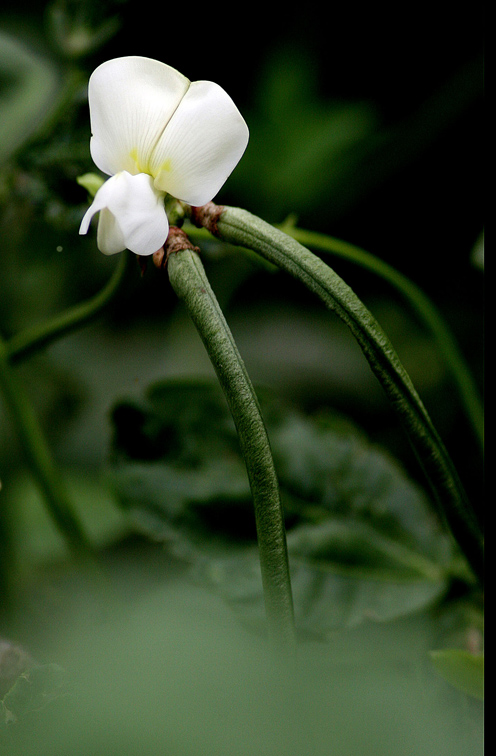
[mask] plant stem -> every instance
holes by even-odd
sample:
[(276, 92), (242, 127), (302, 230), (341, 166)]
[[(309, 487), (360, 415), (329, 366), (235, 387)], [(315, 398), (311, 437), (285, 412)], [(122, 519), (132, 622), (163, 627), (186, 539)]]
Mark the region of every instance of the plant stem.
[(101, 313), (112, 301), (119, 289), (123, 281), (131, 259), (130, 254), (126, 251), (120, 254), (120, 258), (112, 275), (105, 287), (89, 300), (76, 305), (46, 322), (34, 326), (12, 337), (5, 346), (8, 358), (12, 364), (16, 364), (65, 335), (88, 323)]
[(420, 321), (431, 333), (458, 390), (460, 398), (478, 441), (482, 448), (484, 441), (484, 421), (482, 404), (479, 393), (468, 367), (452, 334), (434, 305), (419, 287), (388, 264), (366, 251), (349, 243), (324, 234), (298, 228), (289, 224), (282, 224), (280, 229), (305, 246), (336, 255), (359, 265), (384, 279), (399, 291), (413, 309)]
[(406, 432), (448, 524), (476, 575), (482, 580), (483, 568), (483, 543), (479, 526), (452, 462), (428, 414), (387, 337), (373, 317), (354, 293), (334, 271), (319, 258), (292, 238), (244, 210), (237, 208), (206, 207), (199, 210), (192, 209), (193, 220), (207, 228), (223, 240), (252, 250), (301, 281), (344, 321), (354, 335)]
[(254, 390), (227, 323), (209, 283), (197, 252), (190, 248), (182, 248), (170, 255), (168, 261), (169, 278), (176, 293), (186, 306), (204, 344), (223, 389), (235, 423), (246, 465), (254, 502), (259, 551), (269, 636), (277, 649), (293, 654), (296, 645), (292, 598), (283, 512), (280, 500), (279, 487), (266, 430)]
[(129, 266), (130, 255), (126, 252), (121, 254), (117, 265), (110, 279), (104, 288), (90, 299), (71, 308), (48, 321), (34, 326), (16, 335), (6, 342), (0, 337), (0, 385), (12, 415), (28, 464), (39, 485), (53, 519), (55, 523), (74, 551), (87, 556), (91, 551), (91, 547), (74, 513), (62, 480), (54, 463), (44, 437), (43, 432), (27, 396), (15, 376), (12, 366), (35, 353), (66, 334), (88, 323), (103, 311), (111, 302), (119, 290)]
[(40, 426), (27, 396), (19, 383), (9, 362), (9, 355), (4, 341), (0, 336), (0, 388), (3, 392), (6, 403), (10, 410), (28, 464), (43, 494), (54, 521), (71, 548), (79, 555), (89, 553), (90, 547), (79, 523), (73, 511), (62, 481), (55, 466)]

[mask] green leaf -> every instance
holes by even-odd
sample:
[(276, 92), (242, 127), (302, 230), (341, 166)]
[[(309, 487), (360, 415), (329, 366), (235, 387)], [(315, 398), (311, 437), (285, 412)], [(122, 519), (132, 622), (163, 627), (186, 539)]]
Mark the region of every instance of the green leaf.
[(35, 663), (31, 656), (24, 648), (5, 639), (0, 636), (0, 701), (10, 689), (20, 675), (28, 671)]
[(230, 181), (246, 199), (253, 211), (274, 218), (283, 216), (289, 211), (313, 216), (318, 221), (321, 208), (325, 207), (326, 220), (330, 224), (344, 212), (348, 211), (377, 187), (415, 161), (481, 94), (480, 64), (469, 62), (427, 100), (400, 119), (391, 121), (372, 101), (347, 99), (340, 101), (318, 90), (320, 72), (316, 69), (313, 51), (300, 46), (292, 39), (288, 46), (276, 47), (262, 69), (254, 95), (252, 111), (248, 113), (251, 146)]
[(169, 382), (152, 385), (143, 402), (123, 402), (113, 410), (114, 435), (111, 477), (121, 504), (130, 512), (138, 526), (156, 539), (189, 541), (210, 547), (220, 539), (226, 544), (232, 539), (244, 541), (255, 539), (255, 527), (250, 490), (245, 467), (240, 455), (235, 428), (220, 389), (215, 384)]
[(0, 120), (0, 163), (8, 158), (39, 126), (56, 101), (60, 83), (59, 73), (52, 63), (27, 47), (23, 42), (0, 31), (0, 105), (2, 116)]
[[(44, 562), (64, 559), (67, 555), (67, 544), (47, 511), (42, 495), (32, 478), (23, 474), (7, 482), (2, 492), (4, 504), (12, 514), (12, 536), (14, 547), (18, 556), (16, 567), (27, 574), (33, 569), (37, 570)], [(89, 474), (78, 474), (73, 471), (63, 471), (64, 484), (74, 504), (75, 511), (93, 545), (97, 548), (101, 548), (125, 535), (129, 528), (121, 508), (117, 504), (106, 482)]]
[[(445, 593), (455, 562), (452, 541), (443, 531), (425, 495), (387, 454), (369, 443), (363, 433), (347, 421), (328, 414), (309, 417), (262, 392), (258, 392), (271, 443), (285, 509), (295, 607), (300, 632), (321, 637), (340, 627), (352, 627), (366, 620), (387, 621), (426, 607)], [(113, 411), (114, 433), (111, 475), (119, 500), (140, 528), (155, 540), (162, 540), (191, 562), (196, 576), (220, 592), (249, 624), (263, 624), (263, 597), (250, 492), (233, 425), (221, 391), (215, 384), (171, 381), (153, 385), (142, 402), (122, 402)]]
[[(337, 630), (356, 628), (364, 623), (377, 622), (389, 622), (424, 609), (440, 598), (445, 589), (445, 582), (422, 579), (412, 580), (375, 579), (364, 571), (361, 576), (335, 571), (324, 563), (321, 568), (302, 558), (296, 558), (291, 550), (291, 533), (288, 541), (291, 577), (297, 629), (301, 638), (325, 640), (331, 639)], [(261, 632), (264, 625), (264, 611), (260, 571), (255, 550), (246, 549), (244, 553), (234, 556), (225, 556), (207, 560), (198, 559), (195, 565), (195, 572), (197, 579), (215, 587), (239, 616), (245, 625)]]
[(293, 555), (319, 571), (330, 571), (359, 576), (365, 575), (374, 579), (395, 580), (416, 580), (424, 578), (434, 581), (442, 580), (444, 571), (442, 567), (436, 564), (417, 551), (402, 544), (392, 538), (383, 536), (371, 525), (343, 517), (330, 519), (315, 525), (300, 527), (293, 532), (290, 547)]
[(20, 676), (1, 701), (2, 720), (0, 724), (10, 724), (30, 713), (44, 708), (53, 700), (63, 693), (67, 682), (66, 672), (57, 664), (36, 665)]
[(444, 649), (430, 652), (430, 656), (435, 667), (438, 672), (443, 678), (457, 689), (465, 693), (478, 699), (483, 700), (484, 696), (484, 654), (473, 654), (467, 651), (460, 649)]
[[(8, 756), (162, 756), (187, 756), (252, 756), (259, 753), (274, 756), (379, 756), (475, 756), (483, 753), (482, 706), (459, 695), (446, 695), (443, 682), (426, 662), (426, 653), (438, 628), (427, 612), (381, 627), (370, 625), (334, 635), (333, 643), (302, 643), (296, 666), (278, 674), (267, 644), (245, 632), (219, 598), (162, 568), (150, 575), (150, 561), (135, 559), (124, 550), (108, 562), (111, 579), (100, 593), (91, 581), (81, 581), (80, 571), (74, 565), (57, 584), (61, 610), (43, 626), (35, 644), (51, 649), (63, 667), (70, 670), (70, 695), (61, 696), (23, 726), (22, 720), (8, 730), (14, 750), (5, 749), (0, 730), (0, 754)], [(36, 605), (53, 597), (54, 583), (44, 581), (37, 589)]]
[[(311, 210), (312, 206), (322, 201), (322, 197), (331, 195), (340, 205), (342, 194), (355, 196), (360, 189), (359, 182), (351, 182), (351, 186), (347, 186), (346, 177), (354, 174), (359, 160), (375, 145), (381, 116), (372, 103), (361, 100), (351, 101), (327, 100), (316, 91), (317, 73), (314, 69), (312, 56), (292, 45), (290, 50), (275, 50), (261, 77), (254, 109), (249, 115), (250, 131), (253, 147), (244, 157), (239, 173), (232, 178), (239, 191), (248, 193), (248, 186), (257, 185), (257, 194), (251, 201), (268, 209), (276, 217), (292, 209), (299, 213)], [(344, 184), (346, 192), (334, 192)], [(335, 212), (333, 202), (328, 212)]]
[[(320, 522), (332, 514), (334, 520), (343, 518), (355, 528), (367, 525), (387, 539), (428, 557), (433, 563), (446, 562), (450, 555), (450, 545), (435, 516), (429, 501), (421, 489), (408, 478), (400, 466), (383, 450), (370, 444), (365, 435), (354, 426), (339, 420), (327, 413), (308, 418), (294, 411), (287, 411), (274, 420), (271, 435), (278, 472), (283, 486), (297, 499), (313, 504), (312, 510), (308, 509), (306, 520)], [(370, 530), (366, 537), (370, 539)]]

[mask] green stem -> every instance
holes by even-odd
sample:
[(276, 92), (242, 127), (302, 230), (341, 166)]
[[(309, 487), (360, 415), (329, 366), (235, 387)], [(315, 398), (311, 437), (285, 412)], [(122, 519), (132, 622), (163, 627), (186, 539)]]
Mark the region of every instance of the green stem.
[(5, 346), (8, 358), (12, 364), (19, 362), (52, 343), (57, 339), (90, 322), (104, 310), (114, 298), (122, 283), (131, 258), (127, 251), (122, 253), (112, 276), (104, 288), (89, 300), (74, 306), (61, 314), (56, 316), (47, 322), (36, 325), (12, 337)]
[(283, 224), (280, 229), (305, 246), (336, 255), (344, 259), (355, 263), (379, 276), (396, 288), (410, 305), (423, 325), (429, 330), (433, 337), (457, 388), (461, 400), (478, 441), (482, 448), (484, 440), (484, 421), (482, 404), (479, 393), (469, 369), (450, 330), (432, 302), (415, 284), (388, 264), (366, 251), (356, 246), (324, 234), (301, 229), (288, 224)]
[(269, 635), (276, 648), (293, 653), (295, 646), (295, 634), (292, 598), (283, 513), (279, 493), (279, 487), (266, 430), (254, 390), (225, 319), (209, 283), (198, 254), (194, 251), (186, 248), (175, 252), (169, 256), (168, 267), (171, 284), (179, 297), (185, 304), (209, 355), (227, 399), (237, 430), (249, 477), (254, 503), (261, 568)]
[[(465, 554), (475, 573), (481, 578), (483, 569), (483, 549), (480, 529), (452, 462), (407, 374), (382, 329), (354, 293), (327, 264), (292, 238), (244, 210), (228, 207), (214, 211), (213, 219), (203, 218), (202, 223), (226, 242), (249, 248), (301, 281), (347, 324), (358, 342), (374, 373), (380, 382), (407, 434), (454, 536)], [(197, 213), (196, 222), (201, 217)]]
[(72, 549), (79, 554), (88, 553), (90, 548), (82, 529), (73, 511), (62, 481), (55, 466), (40, 426), (27, 396), (19, 383), (9, 362), (9, 355), (4, 341), (0, 336), (0, 388), (3, 392), (6, 403), (10, 410), (28, 464), (43, 494), (54, 521)]
[(79, 523), (74, 514), (63, 483), (55, 466), (40, 426), (30, 403), (22, 388), (17, 381), (11, 366), (30, 356), (62, 336), (88, 323), (103, 311), (110, 303), (120, 288), (128, 268), (130, 257), (127, 253), (123, 253), (112, 276), (104, 288), (90, 299), (71, 308), (47, 322), (39, 324), (16, 335), (6, 342), (0, 337), (0, 384), (14, 420), (27, 461), (39, 485), (55, 523), (75, 551), (89, 553), (90, 547)]

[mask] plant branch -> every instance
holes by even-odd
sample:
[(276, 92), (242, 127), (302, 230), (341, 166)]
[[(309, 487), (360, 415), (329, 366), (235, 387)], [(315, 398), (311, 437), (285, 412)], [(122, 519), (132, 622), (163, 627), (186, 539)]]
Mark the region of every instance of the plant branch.
[(127, 251), (122, 253), (113, 274), (103, 289), (90, 299), (74, 306), (44, 323), (38, 324), (12, 337), (5, 345), (6, 352), (11, 364), (15, 364), (32, 355), (61, 337), (89, 323), (101, 313), (111, 302), (117, 293), (124, 279), (131, 257)]
[(4, 341), (0, 336), (0, 387), (12, 416), (28, 464), (41, 490), (53, 519), (58, 528), (72, 549), (79, 555), (89, 553), (91, 548), (72, 508), (63, 483), (55, 466), (41, 428), (27, 396), (19, 383), (9, 362), (9, 355)]
[(236, 426), (253, 496), (263, 585), (269, 636), (277, 648), (293, 654), (295, 647), (295, 631), (283, 512), (280, 500), (279, 487), (266, 430), (256, 395), (227, 323), (207, 278), (199, 256), (183, 232), (171, 229), (168, 245), (168, 268), (170, 281), (177, 295), (184, 303), (206, 348), (226, 397)]

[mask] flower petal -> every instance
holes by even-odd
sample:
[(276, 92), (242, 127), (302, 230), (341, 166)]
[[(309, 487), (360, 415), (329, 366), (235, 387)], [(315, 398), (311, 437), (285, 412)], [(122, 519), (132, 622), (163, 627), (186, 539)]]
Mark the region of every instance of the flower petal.
[(132, 175), (124, 171), (108, 179), (98, 191), (92, 204), (83, 218), (80, 229), (81, 235), (87, 232), (91, 219), (96, 212), (100, 211), (97, 239), (98, 248), (105, 254), (114, 254), (127, 248), (139, 255), (151, 255), (163, 245), (168, 235), (169, 225), (163, 202), (163, 196), (153, 187), (153, 179), (145, 174)]
[(106, 208), (103, 208), (100, 213), (97, 232), (97, 245), (100, 251), (107, 255), (112, 255), (124, 251), (127, 246), (121, 229), (114, 214)]
[(94, 215), (105, 208), (109, 203), (115, 190), (116, 182), (117, 181), (109, 179), (97, 190), (93, 201), (83, 217), (79, 231), (80, 234), (86, 234), (89, 228), (90, 223)]
[(155, 178), (155, 187), (195, 206), (203, 205), (216, 195), (240, 159), (247, 145), (249, 134), (247, 125), (229, 95), (217, 84), (205, 81), (198, 81), (191, 84), (154, 149), (150, 164), (151, 173)]
[(161, 134), (190, 86), (189, 80), (173, 68), (161, 62), (143, 57), (131, 56), (110, 60), (100, 65), (90, 77), (88, 91), (92, 136), (90, 147), (92, 158), (100, 170), (109, 175), (125, 170), (132, 174), (149, 173), (148, 164), (151, 153)]

